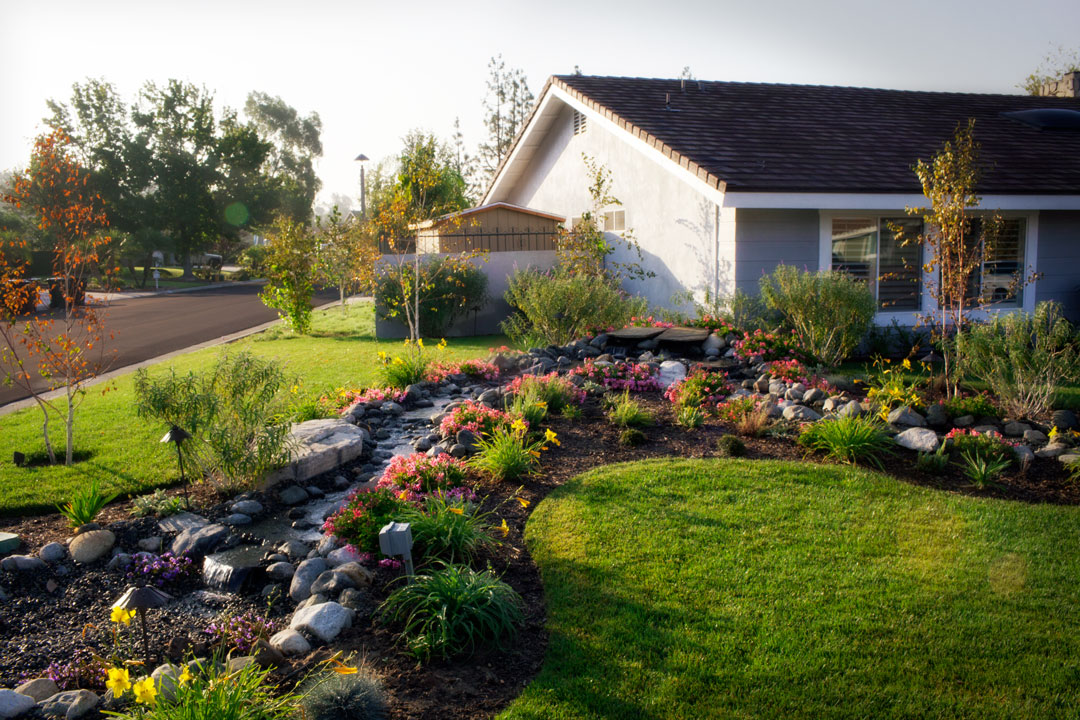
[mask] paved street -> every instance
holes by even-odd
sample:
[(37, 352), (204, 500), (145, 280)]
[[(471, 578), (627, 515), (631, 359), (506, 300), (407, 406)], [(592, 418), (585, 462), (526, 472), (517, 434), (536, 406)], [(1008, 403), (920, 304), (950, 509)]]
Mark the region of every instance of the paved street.
[[(117, 350), (116, 361), (110, 369), (117, 369), (253, 327), (277, 318), (276, 312), (263, 305), (258, 296), (261, 285), (240, 285), (149, 297), (113, 300), (108, 307), (106, 325), (116, 336), (107, 346)], [(0, 406), (29, 397), (25, 392), (17, 388), (0, 385)], [(332, 290), (317, 294), (313, 301), (316, 306), (336, 299), (336, 292)]]

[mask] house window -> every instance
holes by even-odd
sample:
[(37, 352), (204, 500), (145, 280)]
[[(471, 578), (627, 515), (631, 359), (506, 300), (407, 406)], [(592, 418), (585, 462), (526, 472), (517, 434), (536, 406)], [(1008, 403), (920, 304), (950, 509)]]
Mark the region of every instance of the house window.
[(626, 228), (625, 219), (625, 211), (619, 210), (604, 213), (604, 231), (619, 234), (623, 234)]
[(899, 218), (874, 216), (837, 218), (832, 220), (832, 269), (843, 272), (868, 283), (876, 299), (880, 311), (921, 311), (921, 247), (917, 239), (922, 231), (922, 220), (905, 217)]
[(575, 110), (573, 114), (572, 124), (573, 128), (573, 135), (579, 135), (585, 133), (587, 129), (587, 117), (582, 113)]
[[(1019, 286), (1023, 279), (1024, 269), (1026, 230), (1024, 218), (1006, 218), (987, 258), (972, 274), (967, 296), (969, 300), (980, 302), (1003, 308), (1020, 307), (1023, 301), (1023, 290)], [(970, 237), (979, 239), (982, 229), (980, 220), (976, 217), (972, 222)]]

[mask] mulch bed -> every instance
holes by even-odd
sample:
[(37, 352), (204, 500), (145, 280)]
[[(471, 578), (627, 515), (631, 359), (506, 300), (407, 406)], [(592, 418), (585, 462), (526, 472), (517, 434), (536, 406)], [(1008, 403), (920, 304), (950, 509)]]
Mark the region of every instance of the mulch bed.
[[(638, 396), (659, 422), (643, 430), (647, 440), (636, 448), (619, 445), (619, 429), (606, 422), (598, 400), (588, 399), (583, 419), (572, 421), (553, 417), (549, 423), (562, 442), (544, 454), (542, 474), (522, 482), (519, 496), (529, 501), (529, 508), (507, 499), (519, 486), (493, 488), (488, 503), (499, 505), (497, 516), (506, 518), (511, 531), (494, 552), (478, 561), (489, 564), (524, 597), (527, 620), (510, 649), (485, 653), (463, 660), (420, 665), (402, 652), (394, 633), (368, 615), (336, 639), (332, 647), (362, 656), (384, 681), (394, 718), (488, 718), (505, 708), (540, 669), (546, 648), (544, 597), (538, 572), (523, 543), (523, 529), (529, 513), (549, 492), (575, 475), (606, 464), (659, 457), (718, 458), (717, 441), (726, 431), (713, 421), (691, 432), (676, 425), (671, 405), (655, 393)], [(127, 578), (98, 564), (51, 580), (31, 573), (5, 574), (3, 581), (11, 600), (0, 606), (0, 687), (11, 687), (25, 677), (37, 677), (51, 661), (68, 661), (78, 649), (89, 646), (108, 651), (109, 607), (128, 585)], [(935, 477), (915, 469), (915, 453), (899, 450), (886, 463), (885, 472), (900, 481), (944, 491), (1033, 503), (1080, 504), (1080, 488), (1056, 460), (1035, 459), (1028, 471), (1010, 470), (995, 487), (975, 489), (955, 466)], [(70, 535), (62, 517), (0, 518), (0, 529), (19, 533), (33, 550), (52, 540), (62, 541)], [(747, 459), (778, 459), (822, 463), (795, 443), (792, 433), (745, 439)], [(154, 520), (129, 518), (130, 502), (113, 504), (101, 514), (101, 523), (118, 533), (118, 543), (131, 551), (137, 538), (153, 534)], [(177, 628), (185, 628), (189, 640), (199, 641), (199, 631), (210, 620), (150, 615), (151, 648), (181, 647)], [(219, 609), (232, 614), (254, 609), (286, 623), (293, 605), (285, 602), (269, 607), (254, 587), (246, 594), (234, 597)], [(286, 686), (301, 678), (314, 661), (331, 655), (324, 647), (301, 663), (286, 664), (274, 675)], [(225, 511), (220, 499), (205, 487), (195, 488), (198, 510), (212, 519)], [(386, 585), (400, 573), (380, 569), (370, 595), (374, 605), (386, 598)], [(313, 483), (330, 488), (336, 471)], [(197, 588), (196, 583), (173, 589), (175, 595)]]

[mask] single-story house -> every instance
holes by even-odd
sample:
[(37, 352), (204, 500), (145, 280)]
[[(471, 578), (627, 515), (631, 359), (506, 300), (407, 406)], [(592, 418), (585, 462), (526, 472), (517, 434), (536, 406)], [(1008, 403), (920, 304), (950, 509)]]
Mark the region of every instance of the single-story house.
[[(483, 198), (483, 204), (503, 203), (538, 208), (572, 218), (591, 208), (583, 154), (605, 165), (612, 173), (612, 194), (623, 202), (604, 213), (605, 230), (620, 234), (631, 227), (654, 278), (627, 281), (627, 289), (646, 296), (652, 304), (671, 306), (678, 292), (727, 296), (737, 289), (755, 293), (760, 277), (780, 263), (815, 269), (842, 269), (868, 280), (879, 303), (878, 322), (911, 324), (933, 308), (922, 277), (927, 251), (903, 242), (905, 235), (922, 231), (922, 220), (904, 209), (928, 205), (912, 167), (918, 159), (930, 160), (961, 124), (974, 117), (976, 139), (981, 145), (981, 209), (998, 211), (1007, 219), (1007, 236), (981, 271), (981, 281), (1000, 307), (1032, 309), (1038, 300), (1060, 300), (1073, 320), (1080, 320), (1080, 101), (1072, 78), (1072, 97), (1039, 97), (777, 84), (582, 76), (552, 76)], [(1007, 289), (1014, 272), (1039, 272), (1038, 279), (1014, 296)]]
[(558, 228), (567, 220), (563, 216), (501, 202), (497, 202), (449, 214), (420, 224), (416, 228), (420, 253), (456, 253), (465, 251), (484, 250), (493, 252), (555, 251), (557, 245)]

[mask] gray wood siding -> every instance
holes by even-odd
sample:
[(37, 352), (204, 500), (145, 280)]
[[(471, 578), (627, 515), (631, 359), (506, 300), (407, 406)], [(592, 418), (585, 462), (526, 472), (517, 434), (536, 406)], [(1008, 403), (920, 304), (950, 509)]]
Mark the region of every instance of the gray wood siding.
[(779, 264), (793, 265), (800, 268), (817, 270), (819, 261), (819, 214), (817, 210), (739, 209), (736, 215), (735, 238), (735, 288), (757, 295), (761, 276), (770, 273)]
[(1039, 215), (1038, 228), (1037, 271), (1042, 273), (1036, 284), (1036, 301), (1055, 300), (1063, 305), (1067, 317), (1074, 322), (1080, 322), (1080, 211), (1042, 211)]

